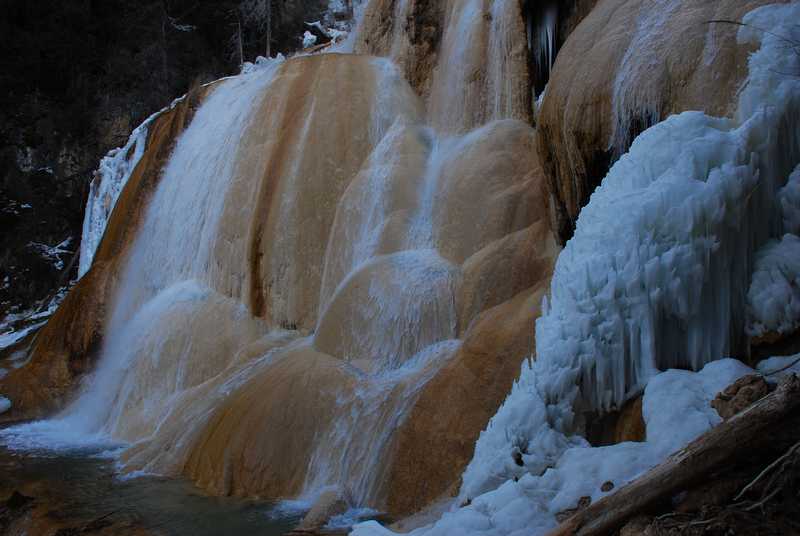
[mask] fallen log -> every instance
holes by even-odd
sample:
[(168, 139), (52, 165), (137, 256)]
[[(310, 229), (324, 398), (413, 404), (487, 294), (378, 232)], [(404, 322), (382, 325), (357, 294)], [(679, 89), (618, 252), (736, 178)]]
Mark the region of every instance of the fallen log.
[(775, 391), (756, 402), (748, 408), (704, 434), (634, 481), (577, 513), (549, 532), (547, 536), (604, 536), (621, 527), (626, 521), (659, 503), (707, 479), (709, 475), (739, 460), (749, 459), (755, 451), (775, 449), (782, 442), (791, 443), (800, 438), (800, 379), (794, 374), (782, 381)]

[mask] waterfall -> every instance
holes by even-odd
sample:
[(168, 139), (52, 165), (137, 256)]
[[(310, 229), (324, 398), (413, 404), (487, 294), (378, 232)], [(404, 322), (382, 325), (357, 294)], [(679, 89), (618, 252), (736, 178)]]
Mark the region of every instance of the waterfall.
[[(459, 357), (470, 322), (485, 310), (514, 299), (536, 283), (528, 275), (504, 278), (503, 270), (537, 248), (513, 246), (544, 219), (536, 173), (524, 34), (518, 5), (510, 0), (454, 0), (448, 4), (442, 52), (432, 75), (430, 96), (416, 94), (391, 58), (336, 53), (258, 61), (240, 74), (212, 83), (162, 168), (143, 214), (130, 223), (133, 240), (120, 246), (119, 269), (100, 290), (108, 291), (99, 359), (72, 402), (55, 418), (23, 425), (2, 432), (13, 443), (54, 447), (112, 443), (120, 446), (123, 471), (184, 475), (214, 493), (312, 498), (331, 486), (344, 491), (354, 504), (382, 508), (387, 500), (396, 438), (429, 381)], [(116, 197), (146, 156), (149, 123), (143, 124), (124, 147), (104, 160), (105, 174), (87, 209), (83, 273), (88, 269)], [(547, 245), (539, 260), (545, 277), (552, 250)], [(393, 10), (410, 17), (411, 1), (397, 3)], [(394, 38), (391, 48), (399, 54), (404, 42)], [(487, 56), (504, 59), (486, 66)], [(485, 297), (476, 289), (492, 287)]]
[[(459, 304), (463, 264), (472, 254), (529, 225), (526, 197), (513, 193), (529, 170), (505, 164), (507, 150), (531, 151), (531, 128), (516, 121), (497, 122), (461, 135), (426, 125), (421, 104), (392, 62), (385, 59), (333, 54), (262, 62), (241, 75), (216, 82), (175, 144), (124, 259), (105, 328), (99, 363), (77, 398), (57, 418), (20, 427), (13, 433), (49, 445), (124, 442), (126, 468), (167, 474), (182, 470), (205, 487), (224, 493), (294, 494), (310, 498), (329, 485), (345, 489), (356, 503), (380, 506), (390, 465), (384, 462), (394, 433), (410, 412), (421, 389), (459, 350)], [(272, 467), (260, 475), (225, 476), (229, 448), (240, 448), (230, 434), (260, 445), (246, 450)], [(146, 125), (133, 136), (112, 185), (119, 191), (142, 155)], [(273, 409), (285, 403), (282, 386), (300, 380), (319, 393), (277, 414)], [(302, 449), (283, 450), (271, 431), (302, 426), (310, 434)], [(250, 430), (225, 431), (234, 413), (259, 423), (265, 434), (241, 436)], [(338, 97), (327, 89), (345, 84), (351, 90), (351, 111), (337, 109)], [(239, 401), (265, 389), (271, 393), (256, 404)], [(329, 395), (331, 403), (322, 408), (316, 403)], [(219, 440), (219, 452), (208, 445)], [(92, 224), (91, 237), (101, 228)]]
[(518, 3), (511, 0), (452, 0), (447, 3), (445, 30), (432, 83), (429, 107), (430, 122), (439, 132), (466, 132), (494, 119), (511, 118), (529, 120), (530, 105), (524, 25)]
[[(210, 288), (208, 276), (213, 245), (225, 192), (235, 165), (235, 155), (255, 100), (269, 84), (279, 64), (275, 62), (251, 74), (219, 82), (179, 139), (144, 218), (144, 222), (129, 255), (114, 302), (98, 367), (82, 393), (57, 419), (42, 424), (39, 431), (55, 436), (55, 442), (62, 433), (69, 438), (83, 434), (89, 438), (108, 437), (117, 440), (130, 440), (148, 436), (169, 408), (169, 399), (173, 393), (204, 381), (224, 366), (224, 362), (196, 368), (187, 361), (195, 350), (192, 335), (226, 320), (237, 333), (225, 333), (228, 339), (251, 338), (254, 328), (239, 307)], [(211, 338), (213, 351), (230, 350), (231, 341)], [(139, 135), (130, 137), (137, 148), (144, 144)], [(214, 303), (213, 309), (220, 317), (211, 316), (207, 303)], [(95, 236), (95, 228), (90, 228), (89, 237)], [(94, 211), (94, 203), (90, 203), (89, 210)]]

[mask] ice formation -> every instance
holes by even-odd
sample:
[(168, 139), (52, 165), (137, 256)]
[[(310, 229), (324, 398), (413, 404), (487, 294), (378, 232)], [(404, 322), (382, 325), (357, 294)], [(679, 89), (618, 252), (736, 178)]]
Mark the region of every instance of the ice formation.
[[(598, 474), (616, 481), (632, 478), (712, 424), (713, 419), (699, 419), (691, 426), (655, 428), (656, 405), (647, 402), (658, 396), (667, 379), (692, 373), (658, 371), (678, 367), (704, 370), (700, 378), (734, 378), (745, 369), (728, 361), (706, 365), (743, 348), (747, 291), (758, 248), (781, 231), (777, 193), (800, 160), (800, 79), (784, 74), (800, 72), (800, 57), (786, 44), (784, 36), (798, 37), (794, 21), (800, 19), (800, 4), (767, 6), (748, 13), (738, 36), (740, 42), (762, 46), (749, 59), (749, 77), (741, 90), (735, 119), (714, 118), (695, 111), (670, 117), (642, 133), (610, 171), (579, 216), (575, 233), (557, 260), (548, 307), (536, 324), (537, 361), (524, 365), (519, 381), (477, 442), (474, 457), (464, 474), (459, 501), (472, 503), (445, 515), (439, 522), (414, 534), (528, 534), (554, 526), (554, 512), (574, 505), (585, 490), (577, 490), (594, 470), (588, 466), (568, 479), (569, 469), (592, 463), (593, 452), (601, 452)], [(645, 414), (649, 440), (641, 452), (626, 444), (590, 451), (580, 433), (579, 411), (615, 409), (646, 386)], [(357, 536), (389, 533), (372, 522), (355, 527)], [(707, 391), (687, 384), (669, 392), (695, 395)], [(622, 450), (628, 450), (622, 463), (609, 463)], [(517, 466), (511, 453), (522, 453), (523, 467)], [(668, 435), (688, 434), (671, 444)], [(667, 413), (674, 400), (659, 406)], [(658, 19), (645, 24), (658, 29)], [(772, 28), (768, 34), (756, 28)]]
[(89, 270), (96, 250), (102, 238), (108, 220), (120, 194), (144, 152), (150, 123), (158, 116), (159, 112), (147, 119), (132, 132), (125, 146), (111, 150), (100, 162), (99, 167), (91, 183), (84, 218), (80, 247), (79, 278)]
[(557, 6), (552, 4), (545, 7), (540, 20), (537, 25), (537, 39), (538, 47), (534, 54), (539, 64), (544, 72), (549, 73), (552, 68), (555, 57), (555, 46), (556, 32), (558, 20), (558, 10)]
[(1, 395), (0, 396), (0, 414), (4, 413), (10, 409), (12, 405), (11, 401), (7, 398)]
[(748, 323), (747, 330), (749, 335), (756, 337), (769, 333), (788, 333), (800, 327), (800, 238), (792, 234), (785, 234), (780, 241), (771, 241), (759, 250), (756, 256), (755, 267), (747, 297)]
[(800, 164), (790, 175), (785, 186), (779, 192), (781, 207), (783, 218), (783, 228), (785, 233), (791, 233), (796, 235), (800, 235)]

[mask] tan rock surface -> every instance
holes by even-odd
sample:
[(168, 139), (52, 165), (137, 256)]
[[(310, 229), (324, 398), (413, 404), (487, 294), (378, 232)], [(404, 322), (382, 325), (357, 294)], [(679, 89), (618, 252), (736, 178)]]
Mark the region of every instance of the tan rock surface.
[(571, 236), (578, 213), (605, 174), (614, 155), (626, 151), (632, 138), (644, 128), (672, 114), (688, 110), (701, 110), (716, 116), (730, 115), (734, 109), (736, 93), (746, 73), (747, 49), (736, 44), (737, 25), (707, 23), (713, 19), (738, 20), (753, 8), (772, 2), (768, 0), (725, 0), (703, 1), (687, 0), (665, 4), (652, 0), (599, 0), (594, 8), (572, 33), (558, 54), (537, 123), (539, 153), (548, 181), (551, 197), (552, 225), (563, 242)]

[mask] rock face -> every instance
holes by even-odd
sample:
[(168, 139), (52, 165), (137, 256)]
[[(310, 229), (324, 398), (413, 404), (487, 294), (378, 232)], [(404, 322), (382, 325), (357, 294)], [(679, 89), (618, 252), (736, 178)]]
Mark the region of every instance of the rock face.
[(726, 388), (721, 392), (711, 401), (711, 405), (719, 414), (723, 419), (727, 419), (739, 413), (769, 393), (769, 386), (764, 377), (758, 374), (751, 374), (741, 378)]
[(585, 436), (594, 446), (609, 445), (629, 441), (639, 442), (646, 440), (646, 428), (642, 412), (643, 397), (641, 395), (624, 404), (620, 410), (602, 415), (586, 415), (587, 423)]
[(551, 204), (551, 225), (563, 244), (571, 235), (579, 212), (614, 160), (625, 151), (638, 133), (669, 115), (688, 110), (701, 110), (716, 116), (730, 115), (735, 106), (736, 93), (746, 72), (747, 51), (736, 44), (735, 37), (738, 26), (729, 24), (708, 24), (712, 19), (738, 20), (750, 10), (770, 2), (759, 0), (723, 0), (712, 2), (677, 1), (664, 4), (653, 0), (600, 0), (575, 29), (558, 54), (538, 118), (538, 151), (548, 182)]
[(333, 516), (344, 513), (348, 508), (348, 503), (337, 490), (329, 490), (322, 493), (297, 527), (296, 532), (308, 532), (321, 529)]

